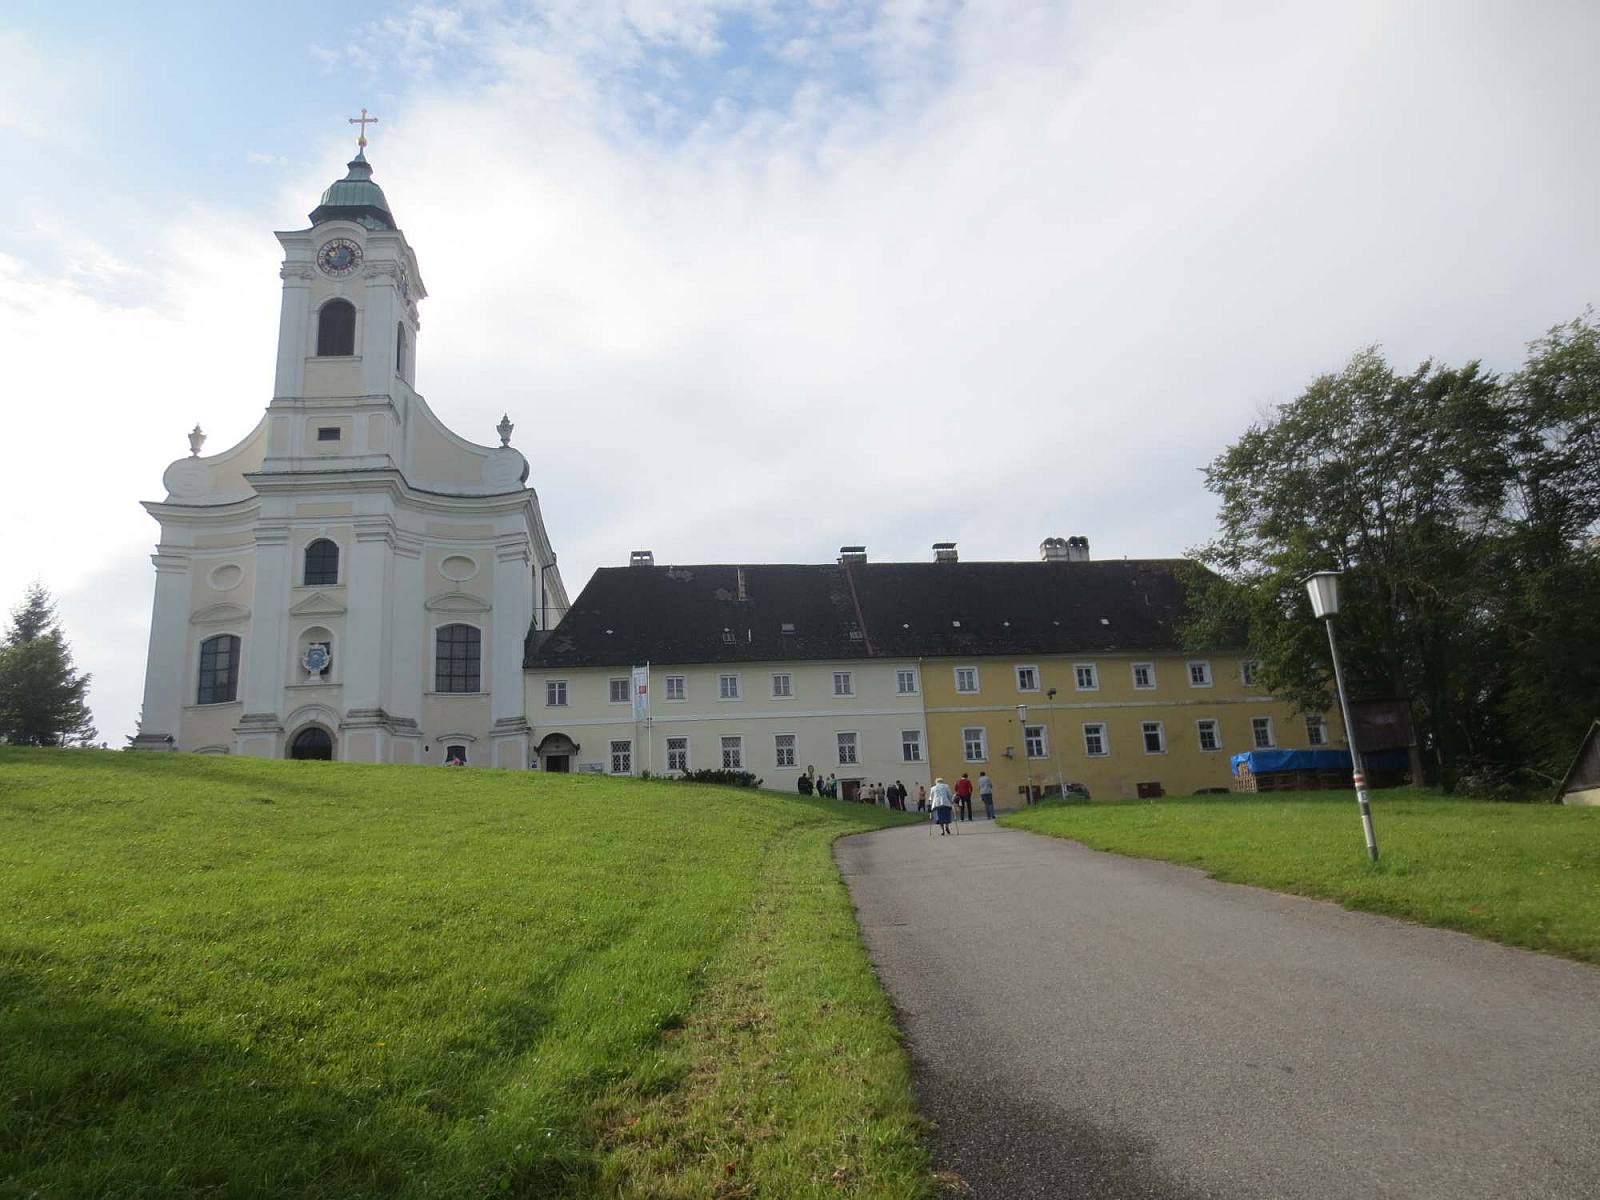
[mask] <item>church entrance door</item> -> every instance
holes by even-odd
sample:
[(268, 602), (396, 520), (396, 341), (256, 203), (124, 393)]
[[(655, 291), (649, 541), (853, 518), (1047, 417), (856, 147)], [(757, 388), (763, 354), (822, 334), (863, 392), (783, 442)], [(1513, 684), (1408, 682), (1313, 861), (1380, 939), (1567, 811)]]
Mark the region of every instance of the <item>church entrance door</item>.
[(561, 773), (570, 773), (570, 757), (565, 754), (551, 754), (544, 756), (545, 769), (550, 772)]
[(308, 726), (295, 735), (291, 742), (289, 758), (299, 760), (320, 760), (331, 761), (333, 757), (333, 742), (329, 732), (317, 726)]

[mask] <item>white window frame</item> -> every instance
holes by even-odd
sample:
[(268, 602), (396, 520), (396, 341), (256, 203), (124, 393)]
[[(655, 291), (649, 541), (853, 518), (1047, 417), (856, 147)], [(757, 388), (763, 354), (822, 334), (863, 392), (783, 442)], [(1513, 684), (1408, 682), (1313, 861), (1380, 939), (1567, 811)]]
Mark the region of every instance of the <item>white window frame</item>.
[(686, 677), (682, 675), (669, 675), (665, 677), (664, 698), (671, 702), (682, 702), (686, 700)]
[[(1211, 688), (1214, 684), (1214, 678), (1211, 665), (1209, 660), (1189, 660), (1185, 666), (1190, 688)], [(1196, 673), (1196, 668), (1200, 668), (1201, 678), (1198, 682), (1195, 677)]]
[[(1080, 692), (1094, 692), (1099, 690), (1099, 677), (1097, 664), (1093, 662), (1073, 663), (1073, 674), (1075, 689)], [(1082, 673), (1087, 671), (1090, 682), (1086, 685), (1082, 682)]]
[[(1047, 727), (1042, 724), (1024, 724), (1023, 729), (1024, 750), (1025, 758), (1032, 760), (1046, 759), (1050, 757)], [(1033, 743), (1037, 743), (1037, 749)]]
[(923, 738), (921, 729), (901, 730), (902, 756), (902, 761), (909, 763), (919, 763), (923, 761), (922, 752), (922, 744)]
[[(1040, 692), (1040, 673), (1037, 665), (1024, 664), (1014, 666), (1017, 692), (1032, 693)], [(1025, 685), (1023, 676), (1023, 672), (1031, 672), (1032, 685)]]
[(1257, 677), (1260, 667), (1259, 660), (1250, 659), (1240, 661), (1240, 677), (1241, 685), (1247, 687), (1257, 686)]
[[(919, 683), (917, 671), (913, 668), (899, 668), (896, 675), (897, 695), (916, 695), (919, 691)], [(909, 682), (909, 686), (904, 686)]]
[[(958, 666), (953, 668), (956, 693), (966, 695), (980, 694), (981, 689), (981, 682), (977, 666)], [(962, 685), (962, 677), (964, 672), (970, 673), (972, 686), (965, 689)]]
[(546, 707), (567, 707), (569, 702), (569, 695), (568, 680), (564, 679), (557, 680), (546, 680)]
[(609, 755), (610, 775), (632, 775), (632, 750), (633, 744), (631, 739), (612, 739), (609, 743)]
[(720, 741), (722, 770), (744, 770), (743, 763), (743, 740), (742, 735), (722, 735)]
[(790, 700), (794, 698), (793, 679), (792, 673), (784, 672), (777, 672), (772, 674), (772, 688), (771, 697), (775, 699)]
[[(1276, 748), (1276, 741), (1274, 724), (1272, 716), (1252, 717), (1251, 729), (1252, 749), (1269, 749)], [(1259, 731), (1263, 722), (1265, 723), (1267, 740), (1264, 744), (1260, 739)]]
[(630, 681), (628, 677), (608, 678), (608, 704), (630, 704), (629, 687)]
[[(1167, 754), (1167, 745), (1163, 720), (1142, 721), (1140, 728), (1141, 745), (1145, 754), (1152, 755)], [(1149, 745), (1148, 739), (1152, 726), (1156, 735), (1158, 745), (1156, 749), (1152, 750)]]
[[(686, 736), (671, 736), (666, 739), (666, 770), (671, 771), (679, 771), (687, 773), (690, 769), (690, 737)], [(673, 757), (674, 753), (682, 753), (681, 765), (673, 765)], [(682, 747), (674, 747), (673, 742), (682, 742)]]
[[(1157, 690), (1157, 679), (1156, 664), (1152, 662), (1135, 662), (1130, 665), (1130, 679), (1134, 690)], [(1146, 672), (1148, 682), (1140, 684), (1139, 679), (1139, 673), (1141, 669)]]
[(846, 698), (855, 696), (853, 672), (848, 670), (833, 671), (833, 693), (834, 697)]
[[(987, 727), (978, 726), (976, 727), (963, 727), (961, 731), (963, 746), (963, 761), (969, 763), (986, 763), (988, 759)], [(978, 747), (976, 756), (971, 752), (974, 744)], [(971, 735), (976, 734), (975, 739)]]
[[(1326, 747), (1330, 744), (1328, 723), (1324, 714), (1313, 713), (1304, 715), (1308, 746), (1312, 748)], [(1313, 734), (1313, 729), (1317, 730), (1317, 735)]]
[[(776, 768), (795, 768), (797, 760), (797, 735), (793, 733), (774, 733), (774, 763)], [(789, 742), (786, 747), (782, 744), (784, 738)], [(784, 761), (785, 750), (789, 761)]]
[[(837, 766), (860, 766), (860, 737), (858, 731), (836, 731), (836, 752)], [(850, 758), (844, 757), (848, 746)]]
[(719, 675), (719, 701), (737, 701), (741, 699), (742, 688), (740, 675), (736, 673)]
[[(1201, 718), (1196, 720), (1197, 745), (1202, 753), (1214, 753), (1219, 752), (1223, 749), (1220, 722), (1217, 718)], [(1209, 747), (1205, 745), (1205, 729), (1209, 726), (1215, 744)]]
[[(1103, 722), (1085, 722), (1082, 728), (1086, 757), (1095, 758), (1109, 757), (1111, 752), (1110, 746), (1108, 725)], [(1097, 731), (1096, 736), (1100, 744), (1100, 751), (1095, 751), (1090, 744), (1091, 730)]]

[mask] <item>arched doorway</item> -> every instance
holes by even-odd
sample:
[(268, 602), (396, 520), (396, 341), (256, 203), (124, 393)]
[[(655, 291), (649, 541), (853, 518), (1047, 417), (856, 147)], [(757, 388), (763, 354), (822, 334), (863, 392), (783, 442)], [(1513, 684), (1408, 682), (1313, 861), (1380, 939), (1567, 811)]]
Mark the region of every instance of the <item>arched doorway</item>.
[(331, 735), (323, 728), (314, 725), (305, 727), (295, 735), (290, 744), (289, 758), (299, 760), (320, 760), (331, 761), (333, 757), (333, 741)]
[(549, 772), (564, 773), (572, 771), (578, 747), (566, 734), (553, 733), (543, 738), (536, 748), (545, 770)]

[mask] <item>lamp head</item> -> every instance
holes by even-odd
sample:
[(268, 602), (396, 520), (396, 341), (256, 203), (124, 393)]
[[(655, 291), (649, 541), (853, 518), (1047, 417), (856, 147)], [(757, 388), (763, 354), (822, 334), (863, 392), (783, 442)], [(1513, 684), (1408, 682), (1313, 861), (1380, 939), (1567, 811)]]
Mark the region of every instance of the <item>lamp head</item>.
[(1334, 571), (1320, 571), (1307, 578), (1306, 585), (1314, 615), (1320, 619), (1330, 619), (1339, 613), (1339, 580), (1342, 572)]

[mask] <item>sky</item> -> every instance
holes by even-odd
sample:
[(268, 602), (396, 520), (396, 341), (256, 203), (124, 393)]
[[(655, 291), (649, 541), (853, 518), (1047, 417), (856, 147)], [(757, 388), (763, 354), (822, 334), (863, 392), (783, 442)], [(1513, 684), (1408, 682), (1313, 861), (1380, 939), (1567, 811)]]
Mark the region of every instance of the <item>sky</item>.
[(1212, 537), (1216, 511), (1202, 469), (1251, 424), (1372, 343), (1404, 367), (1429, 357), (1514, 370), (1531, 339), (1600, 299), (1600, 158), (1593, 154), (1600, 6), (1585, 2), (956, 3), (952, 0), (501, 0), (356, 6), (10, 0), (0, 21), (0, 606), (11, 608), (35, 578), (53, 589), (102, 734), (114, 746), (135, 729), (148, 639), (156, 524), (142, 509), (197, 422), (219, 452), (250, 431), (270, 398), (280, 283), (274, 230), (298, 228), (355, 147), (348, 116), (373, 111), (368, 155), (428, 284), (416, 361), (419, 390), (453, 429), (482, 443), (509, 412), (569, 591), (642, 547), (666, 562), (829, 562), (842, 544), (866, 544), (873, 560), (925, 560), (934, 541), (955, 540), (964, 559), (1033, 559), (1044, 536), (1087, 535), (1096, 558), (1176, 556)]

